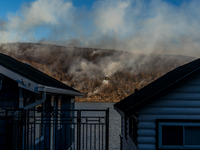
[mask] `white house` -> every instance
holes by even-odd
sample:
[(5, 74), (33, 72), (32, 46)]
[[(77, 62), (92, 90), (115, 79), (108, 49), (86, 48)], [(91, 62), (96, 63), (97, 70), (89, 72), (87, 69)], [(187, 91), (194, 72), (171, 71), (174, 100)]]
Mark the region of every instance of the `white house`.
[(121, 150), (159, 150), (166, 149), (164, 150), (175, 149), (188, 149), (186, 150), (200, 149), (200, 59), (198, 59), (189, 63), (179, 67), (171, 71), (166, 74), (143, 88), (139, 90), (135, 90), (135, 93), (127, 97), (114, 105), (114, 107), (118, 112), (121, 116)]

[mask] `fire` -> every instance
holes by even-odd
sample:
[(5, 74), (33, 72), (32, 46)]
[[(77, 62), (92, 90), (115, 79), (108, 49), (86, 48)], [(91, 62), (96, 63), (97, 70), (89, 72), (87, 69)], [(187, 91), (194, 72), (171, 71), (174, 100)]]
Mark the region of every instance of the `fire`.
[(107, 86), (108, 86), (109, 82), (109, 80), (105, 80), (105, 78), (102, 83)]

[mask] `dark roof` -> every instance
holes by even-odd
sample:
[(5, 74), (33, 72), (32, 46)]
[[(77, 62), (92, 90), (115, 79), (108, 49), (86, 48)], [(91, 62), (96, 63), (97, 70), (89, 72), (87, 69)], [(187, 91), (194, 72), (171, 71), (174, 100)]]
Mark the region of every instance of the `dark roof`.
[(151, 97), (157, 95), (169, 87), (170, 87), (175, 84), (189, 76), (198, 70), (200, 70), (200, 59), (198, 59), (189, 63), (179, 67), (167, 73), (161, 77), (144, 87), (138, 91), (138, 96), (133, 96), (136, 94), (134, 93), (119, 102), (114, 104), (114, 107), (124, 112), (128, 112), (138, 108), (136, 107), (147, 102), (148, 101), (152, 101)]
[(0, 65), (1, 65), (29, 79), (36, 82), (37, 83), (43, 85), (48, 86), (70, 90), (77, 92), (80, 92), (76, 90), (57, 80), (38, 70), (27, 64), (25, 64), (11, 57), (4, 54), (0, 53)]

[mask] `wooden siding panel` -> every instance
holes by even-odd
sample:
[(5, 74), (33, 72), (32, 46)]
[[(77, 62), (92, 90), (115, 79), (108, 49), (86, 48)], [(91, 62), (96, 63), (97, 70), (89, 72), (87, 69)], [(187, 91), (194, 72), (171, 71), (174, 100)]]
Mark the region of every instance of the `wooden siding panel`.
[(200, 78), (198, 77), (185, 83), (184, 85), (195, 85), (199, 86), (200, 84)]
[(173, 100), (200, 100), (200, 93), (169, 93), (171, 94), (167, 94), (167, 95), (160, 98), (160, 100), (170, 100), (168, 99)]
[(178, 88), (173, 91), (175, 93), (199, 93), (200, 91), (199, 85), (186, 85), (182, 86)]
[(155, 107), (166, 108), (170, 108), (168, 107), (173, 108), (179, 108), (177, 107), (182, 108), (200, 108), (200, 100), (190, 100), (189, 102), (186, 100), (160, 100), (156, 101), (156, 103), (152, 103), (149, 105), (147, 106), (150, 107)]
[(139, 113), (138, 122), (139, 120), (138, 127), (138, 150), (155, 150), (156, 148), (156, 130), (155, 132), (156, 127), (155, 120), (158, 119), (196, 119), (200, 120), (200, 75), (199, 78), (196, 78), (180, 87), (174, 90), (170, 93), (162, 97), (156, 101), (150, 104), (146, 107), (145, 108), (140, 110)]
[(138, 129), (155, 129), (156, 125), (155, 122), (141, 122), (141, 120), (138, 124)]
[[(142, 124), (140, 125), (143, 129), (149, 129), (149, 127), (147, 127), (145, 128), (145, 125), (152, 124), (154, 124), (151, 122), (155, 122), (155, 119), (200, 119), (200, 115), (140, 115), (138, 119), (139, 122), (142, 122), (138, 124)], [(145, 123), (144, 125), (143, 123), (144, 121)]]
[(155, 144), (156, 143), (155, 140), (155, 136), (153, 137), (138, 137), (137, 141), (138, 139), (138, 143), (143, 144)]
[(156, 148), (155, 144), (138, 144), (138, 150), (155, 150)]
[(155, 134), (155, 130), (151, 129), (152, 130), (148, 129), (140, 129), (139, 131), (138, 129), (137, 135), (138, 133), (138, 137), (155, 137), (156, 133)]
[(165, 108), (161, 107), (163, 108), (155, 107), (149, 107), (146, 109), (144, 109), (140, 111), (140, 115), (155, 115), (153, 114), (157, 115), (155, 114), (163, 115), (161, 114), (166, 115), (200, 115), (200, 108)]

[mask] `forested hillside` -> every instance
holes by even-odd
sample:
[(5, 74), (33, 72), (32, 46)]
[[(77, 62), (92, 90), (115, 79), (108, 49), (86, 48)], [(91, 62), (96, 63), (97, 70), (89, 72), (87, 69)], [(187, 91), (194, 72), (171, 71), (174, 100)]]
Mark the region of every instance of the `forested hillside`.
[(124, 51), (116, 50), (92, 48), (68, 47), (47, 44), (33, 43), (13, 43), (9, 44), (0, 44), (0, 52), (8, 55), (30, 65), (72, 87), (85, 94), (83, 98), (77, 98), (76, 101), (99, 101), (116, 102), (133, 93), (135, 88), (139, 89), (143, 87), (169, 71), (177, 67), (195, 59), (194, 57), (165, 55), (157, 54), (138, 54)]

